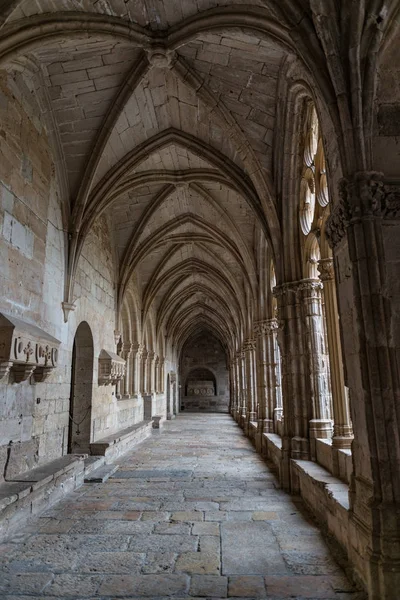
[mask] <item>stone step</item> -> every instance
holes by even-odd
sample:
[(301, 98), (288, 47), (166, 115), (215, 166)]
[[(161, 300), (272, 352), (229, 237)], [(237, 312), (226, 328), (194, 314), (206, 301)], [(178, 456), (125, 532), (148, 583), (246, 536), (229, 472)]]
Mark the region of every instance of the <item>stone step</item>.
[(99, 468), (105, 464), (105, 457), (103, 456), (89, 456), (84, 460), (84, 464), (85, 472), (84, 470), (85, 477), (86, 477), (94, 471)]
[(85, 483), (102, 483), (106, 482), (109, 478), (111, 476), (116, 472), (120, 465), (104, 465), (94, 470), (90, 475), (85, 475), (85, 480), (84, 478)]

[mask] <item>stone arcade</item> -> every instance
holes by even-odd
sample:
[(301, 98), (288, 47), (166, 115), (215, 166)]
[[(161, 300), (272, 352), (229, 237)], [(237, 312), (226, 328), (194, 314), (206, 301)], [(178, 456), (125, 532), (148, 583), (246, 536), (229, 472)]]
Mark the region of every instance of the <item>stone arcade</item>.
[[(275, 471), (281, 489), (270, 494), (284, 527), (290, 528), (291, 495), (304, 504), (344, 555), (357, 587), (365, 589), (370, 600), (400, 599), (400, 0), (337, 1), (333, 0), (0, 0), (0, 533), (3, 538), (0, 595), (8, 600), (30, 597), (227, 597), (271, 597), (332, 598), (357, 597), (320, 571), (294, 566), (283, 549), (290, 541), (273, 521), (277, 513), (259, 500), (274, 480), (245, 438), (238, 442), (238, 424)], [(248, 572), (232, 555), (231, 517), (250, 521), (237, 527), (245, 540), (252, 526), (260, 533), (253, 551), (277, 573)], [(167, 536), (183, 545), (149, 565), (147, 534), (165, 550)], [(85, 533), (86, 571), (78, 576), (70, 550)], [(312, 552), (300, 533), (312, 526), (304, 520), (289, 551)], [(91, 572), (130, 574), (125, 582), (114, 586), (112, 576), (96, 579)], [(46, 544), (55, 561), (47, 568), (35, 563), (35, 546), (43, 564)], [(63, 533), (71, 572), (60, 572)], [(285, 556), (278, 559), (268, 545), (273, 531)], [(149, 498), (158, 486), (166, 494), (154, 510)], [(215, 450), (215, 469), (199, 454), (206, 447)], [(117, 501), (118, 489), (140, 499), (135, 503)], [(174, 485), (181, 502), (164, 499)], [(159, 523), (148, 525), (148, 512), (159, 512)], [(88, 508), (93, 489), (104, 496)], [(216, 445), (220, 422), (225, 448)], [(170, 434), (148, 437), (156, 426)], [(149, 580), (166, 572), (157, 589)], [(92, 544), (97, 548), (89, 567), (86, 562)], [(131, 475), (143, 463), (141, 482)], [(146, 475), (161, 481), (146, 488)], [(94, 523), (107, 519), (99, 534)], [(177, 455), (170, 439), (177, 435)], [(256, 466), (247, 467), (247, 452)], [(202, 476), (202, 493), (195, 487)], [(277, 581), (284, 572), (288, 583)]]

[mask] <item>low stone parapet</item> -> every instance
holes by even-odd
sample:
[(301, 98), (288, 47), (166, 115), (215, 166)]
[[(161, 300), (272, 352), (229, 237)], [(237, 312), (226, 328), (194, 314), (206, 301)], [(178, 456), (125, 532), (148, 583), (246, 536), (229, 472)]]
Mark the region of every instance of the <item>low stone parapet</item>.
[(84, 474), (84, 456), (74, 455), (66, 455), (44, 465), (26, 472), (0, 485), (0, 539), (12, 534), (16, 528), (21, 529), (32, 517), (37, 516), (60, 500), (67, 494), (83, 484)]
[(145, 420), (128, 428), (124, 429), (90, 444), (90, 451), (92, 455), (100, 456), (104, 456), (106, 463), (112, 462), (113, 461), (130, 450), (135, 445), (147, 438), (151, 433), (153, 420)]

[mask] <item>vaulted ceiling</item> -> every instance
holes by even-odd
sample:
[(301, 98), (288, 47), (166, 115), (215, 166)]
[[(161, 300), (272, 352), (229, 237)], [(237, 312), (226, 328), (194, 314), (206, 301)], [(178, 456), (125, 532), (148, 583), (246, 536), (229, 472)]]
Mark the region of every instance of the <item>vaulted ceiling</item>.
[(316, 63), (324, 94), (329, 95), (328, 76), (319, 45), (311, 35), (301, 40), (296, 32), (309, 8), (307, 1), (285, 2), (285, 12), (280, 2), (260, 0), (3, 0), (0, 4), (0, 66), (34, 71), (48, 123), (70, 238), (66, 300), (73, 301), (74, 272), (87, 235), (99, 215), (107, 214), (112, 225), (117, 265), (120, 308), (133, 277), (139, 289), (143, 324), (151, 313), (157, 328), (179, 345), (200, 326), (206, 326), (233, 348), (233, 331), (242, 338), (248, 335), (258, 292), (260, 239), (277, 259), (282, 243), (279, 211), (275, 191), (275, 147), (282, 143), (283, 132), (277, 129), (281, 73), (296, 53)]

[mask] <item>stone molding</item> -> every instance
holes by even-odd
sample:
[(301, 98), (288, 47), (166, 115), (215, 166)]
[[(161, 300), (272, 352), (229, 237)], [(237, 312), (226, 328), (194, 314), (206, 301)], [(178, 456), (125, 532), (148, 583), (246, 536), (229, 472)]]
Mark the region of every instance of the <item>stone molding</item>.
[(116, 385), (125, 375), (126, 361), (115, 353), (107, 351), (103, 349), (100, 353), (98, 361), (99, 365), (98, 385)]
[(353, 180), (342, 179), (339, 185), (339, 201), (332, 211), (327, 220), (325, 231), (329, 245), (333, 248), (340, 243), (346, 234), (347, 227), (353, 222), (362, 218), (377, 217), (387, 219), (398, 219), (400, 215), (400, 182), (385, 182), (382, 173), (374, 172), (360, 172), (355, 174)]
[(0, 313), (0, 380), (9, 373), (13, 374), (15, 383), (19, 383), (28, 379), (32, 374), (35, 383), (45, 382), (57, 365), (60, 341), (50, 335), (35, 325), (31, 325), (16, 317)]

